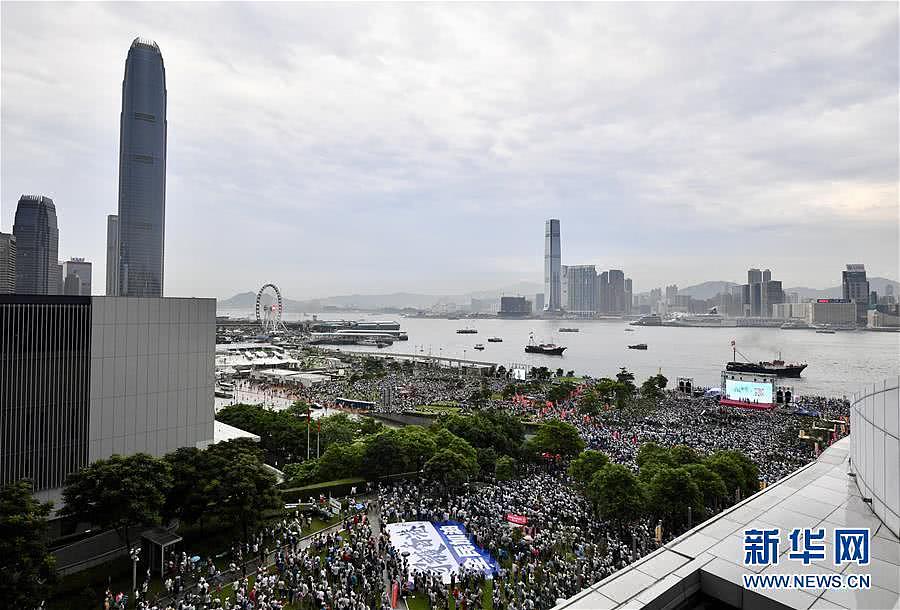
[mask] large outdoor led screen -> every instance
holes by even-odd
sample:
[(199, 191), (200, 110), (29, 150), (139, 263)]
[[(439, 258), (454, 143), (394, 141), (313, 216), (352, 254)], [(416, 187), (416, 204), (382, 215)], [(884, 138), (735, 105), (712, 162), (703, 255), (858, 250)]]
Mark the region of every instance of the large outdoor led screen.
[(725, 395), (727, 399), (742, 401), (747, 401), (756, 403), (773, 404), (773, 395), (771, 383), (766, 383), (754, 382), (730, 379), (726, 379)]

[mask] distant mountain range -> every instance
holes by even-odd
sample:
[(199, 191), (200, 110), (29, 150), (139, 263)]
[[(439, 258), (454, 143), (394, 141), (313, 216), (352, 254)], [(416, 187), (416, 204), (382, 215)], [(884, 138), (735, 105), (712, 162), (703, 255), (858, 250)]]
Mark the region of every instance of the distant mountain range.
[[(309, 312), (318, 311), (324, 307), (354, 308), (361, 309), (407, 308), (424, 309), (443, 303), (461, 305), (469, 305), (472, 299), (498, 299), (502, 295), (525, 296), (532, 300), (536, 293), (543, 291), (543, 285), (532, 282), (521, 282), (498, 290), (479, 291), (462, 294), (431, 295), (427, 294), (401, 292), (386, 294), (374, 294), (370, 295), (358, 294), (334, 296), (317, 299), (303, 300), (295, 300), (284, 297), (284, 307), (286, 311), (297, 312)], [(249, 311), (255, 308), (256, 292), (243, 292), (226, 299), (218, 299), (217, 310), (234, 310)]]
[[(425, 309), (441, 304), (469, 305), (472, 299), (498, 299), (501, 295), (525, 296), (532, 300), (535, 294), (543, 291), (543, 285), (533, 282), (520, 282), (499, 290), (478, 291), (461, 294), (436, 295), (402, 292), (386, 294), (352, 294), (305, 300), (284, 299), (285, 310), (292, 312), (314, 312), (326, 307), (370, 310), (390, 308), (399, 309), (406, 308)], [(710, 299), (738, 284), (727, 281), (708, 281), (679, 289), (679, 294), (686, 294), (698, 300)], [(220, 310), (252, 311), (255, 307), (256, 292), (243, 292), (226, 299), (219, 299), (216, 306)], [(841, 298), (842, 286), (835, 287), (820, 289), (804, 287), (792, 287), (784, 289), (786, 293), (797, 292), (801, 298)], [(900, 295), (900, 283), (886, 278), (874, 277), (869, 279), (871, 289), (883, 296), (886, 285), (894, 285), (894, 295)]]
[[(679, 289), (679, 294), (686, 294), (699, 300), (714, 298), (717, 294), (730, 290), (732, 286), (739, 285), (735, 282), (721, 281), (709, 281)], [(842, 285), (828, 288), (820, 289), (805, 287), (788, 287), (783, 289), (785, 293), (797, 292), (801, 299), (834, 298), (841, 298), (843, 293)], [(875, 290), (879, 296), (885, 295), (885, 286), (893, 285), (895, 295), (900, 295), (900, 282), (881, 277), (869, 277), (870, 290)]]

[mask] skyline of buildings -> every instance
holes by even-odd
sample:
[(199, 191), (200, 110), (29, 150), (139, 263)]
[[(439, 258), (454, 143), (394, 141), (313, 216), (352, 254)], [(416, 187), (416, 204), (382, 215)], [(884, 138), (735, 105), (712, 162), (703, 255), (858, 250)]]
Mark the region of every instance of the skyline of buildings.
[(559, 219), (548, 219), (545, 224), (545, 249), (544, 278), (545, 312), (559, 312), (562, 307), (562, 294), (560, 224)]

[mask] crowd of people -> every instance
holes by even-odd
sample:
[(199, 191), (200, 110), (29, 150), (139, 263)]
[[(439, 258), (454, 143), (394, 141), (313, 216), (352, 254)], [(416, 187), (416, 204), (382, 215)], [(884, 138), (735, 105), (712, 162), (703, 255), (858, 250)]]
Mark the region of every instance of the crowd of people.
[[(385, 522), (421, 520), (438, 522), (452, 520), (464, 523), (473, 542), (497, 559), (501, 567), (493, 577), (493, 607), (516, 610), (552, 608), (561, 599), (568, 598), (657, 547), (644, 523), (635, 523), (621, 531), (594, 517), (594, 512), (562, 469), (543, 469), (535, 467), (523, 476), (506, 482), (471, 484), (461, 493), (447, 493), (437, 486), (422, 487), (414, 483), (396, 483), (381, 490), (379, 496), (380, 513)], [(472, 608), (480, 608), (482, 601), (483, 574), (464, 574), (450, 583), (449, 592)], [(449, 590), (434, 575), (413, 570), (402, 575), (432, 601), (432, 608), (441, 608), (440, 600)], [(509, 513), (527, 518), (527, 524), (514, 528), (506, 518)]]

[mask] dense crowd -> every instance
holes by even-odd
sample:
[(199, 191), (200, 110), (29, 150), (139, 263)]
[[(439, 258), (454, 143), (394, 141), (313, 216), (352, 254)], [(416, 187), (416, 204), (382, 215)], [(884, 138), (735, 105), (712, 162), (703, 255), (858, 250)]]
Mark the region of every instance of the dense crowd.
[[(558, 600), (571, 596), (655, 548), (648, 527), (642, 523), (633, 524), (621, 533), (594, 517), (594, 512), (561, 469), (551, 472), (535, 470), (512, 481), (467, 486), (463, 493), (445, 494), (437, 487), (421, 488), (413, 483), (397, 483), (380, 491), (379, 500), (381, 515), (385, 522), (416, 520), (437, 521), (455, 520), (464, 523), (475, 544), (487, 550), (500, 562), (501, 568), (494, 576), (493, 607), (516, 610), (553, 607)], [(480, 608), (482, 576), (467, 573), (450, 584), (450, 592), (466, 601), (469, 607)], [(420, 584), (423, 593), (434, 600), (436, 591), (446, 590), (433, 575), (414, 572), (403, 576)], [(505, 516), (509, 513), (526, 517), (528, 521), (523, 527), (511, 527)]]

